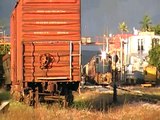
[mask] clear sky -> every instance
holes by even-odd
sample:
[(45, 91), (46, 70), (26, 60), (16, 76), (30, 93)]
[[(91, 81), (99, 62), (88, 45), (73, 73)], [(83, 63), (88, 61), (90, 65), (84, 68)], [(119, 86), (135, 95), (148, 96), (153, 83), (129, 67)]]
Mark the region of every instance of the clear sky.
[[(82, 4), (81, 5), (81, 12), (82, 20), (81, 18), (82, 24), (82, 35), (85, 36), (93, 36), (102, 35), (105, 33), (110, 33), (115, 34), (113, 33), (118, 33), (118, 24), (122, 22), (123, 20), (127, 24), (130, 31), (132, 31), (133, 26), (134, 27), (139, 28), (140, 26), (139, 22), (141, 21), (144, 15), (147, 15), (151, 17), (153, 25), (154, 24), (160, 24), (160, 11), (159, 13), (160, 7), (160, 0), (81, 0)], [(16, 0), (1, 0), (0, 5), (0, 21), (7, 27), (7, 31), (9, 31), (9, 22), (11, 11), (14, 7), (15, 3)]]

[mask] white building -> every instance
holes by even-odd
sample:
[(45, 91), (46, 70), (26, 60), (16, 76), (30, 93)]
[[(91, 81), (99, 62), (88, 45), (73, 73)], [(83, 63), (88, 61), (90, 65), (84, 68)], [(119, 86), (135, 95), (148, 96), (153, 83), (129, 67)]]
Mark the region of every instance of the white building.
[[(127, 61), (125, 62), (133, 66), (133, 71), (143, 72), (143, 67), (147, 66), (147, 57), (149, 54), (149, 49), (150, 51), (153, 45), (153, 42), (157, 41), (156, 43), (160, 44), (160, 36), (158, 36), (154, 35), (154, 32), (141, 32), (137, 35), (131, 36), (128, 40), (127, 44), (124, 47), (124, 48), (126, 52), (125, 53), (124, 51), (125, 55)], [(138, 74), (138, 79), (139, 77), (141, 78)]]
[[(142, 32), (140, 33), (138, 34), (140, 35), (136, 35), (132, 36), (128, 39), (128, 43), (127, 45), (128, 51), (127, 51), (129, 58), (130, 58), (133, 56), (139, 58), (145, 59), (146, 55), (147, 57), (149, 53), (149, 49), (150, 51), (152, 47), (152, 43), (157, 40), (157, 44), (158, 42), (160, 45), (160, 36), (153, 35), (155, 34), (152, 32)], [(130, 59), (130, 63), (132, 60)]]

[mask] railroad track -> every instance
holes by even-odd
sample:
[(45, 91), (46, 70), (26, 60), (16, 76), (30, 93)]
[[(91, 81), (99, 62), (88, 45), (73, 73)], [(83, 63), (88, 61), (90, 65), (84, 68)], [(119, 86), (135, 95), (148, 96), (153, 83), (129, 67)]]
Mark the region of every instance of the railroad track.
[[(158, 99), (157, 97), (151, 96), (146, 93), (142, 91), (137, 89), (138, 90), (128, 89), (130, 88), (120, 87), (121, 86), (117, 87), (117, 91), (125, 91), (123, 92), (128, 93), (132, 95), (136, 95), (134, 96), (139, 99), (141, 101), (143, 101), (156, 104), (160, 104), (160, 98)], [(111, 88), (113, 91), (113, 87), (112, 86), (108, 87)]]
[[(158, 98), (154, 96), (148, 94), (137, 88), (137, 90), (135, 90), (131, 88), (118, 86), (117, 89), (118, 92), (123, 92), (124, 94), (128, 94), (127, 93), (131, 95), (136, 96), (134, 97), (138, 99), (137, 100), (143, 101), (151, 103), (158, 104), (156, 103), (160, 104), (160, 98)], [(109, 85), (107, 86), (103, 86), (97, 85), (99, 86), (93, 85), (89, 86), (85, 86), (84, 88), (90, 89), (94, 89), (99, 92), (105, 92), (103, 93), (107, 92), (105, 93), (109, 92), (113, 93), (113, 87)]]

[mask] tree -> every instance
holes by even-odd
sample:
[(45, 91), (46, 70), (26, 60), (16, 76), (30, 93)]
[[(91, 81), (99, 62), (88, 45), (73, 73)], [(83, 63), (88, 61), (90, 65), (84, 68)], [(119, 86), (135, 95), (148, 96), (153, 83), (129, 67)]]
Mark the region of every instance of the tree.
[(160, 70), (160, 45), (157, 45), (149, 51), (149, 64), (150, 64), (158, 68), (159, 72)]
[(155, 32), (155, 35), (160, 35), (160, 24), (159, 24), (155, 26), (153, 26), (151, 27), (151, 31)]
[(148, 16), (146, 15), (142, 18), (144, 19), (140, 22), (141, 26), (141, 30), (144, 32), (147, 31), (151, 31), (151, 23), (152, 25), (151, 18)]
[(128, 27), (125, 22), (121, 22), (123, 23), (119, 23), (119, 28), (121, 32), (121, 33), (128, 32)]

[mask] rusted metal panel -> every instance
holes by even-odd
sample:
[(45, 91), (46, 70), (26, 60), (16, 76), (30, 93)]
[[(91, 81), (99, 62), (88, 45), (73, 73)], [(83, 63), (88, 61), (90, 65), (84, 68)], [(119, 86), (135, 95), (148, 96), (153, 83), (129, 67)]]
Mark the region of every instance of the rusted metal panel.
[(24, 3), (47, 3), (45, 2), (50, 3), (54, 3), (52, 2), (57, 3), (67, 3), (76, 2), (78, 0), (23, 0)]
[(78, 0), (71, 0), (67, 1), (63, 0), (39, 0), (32, 1), (26, 0), (24, 0), (23, 4), (22, 17), (22, 22), (23, 30), (22, 28), (23, 41), (36, 40), (64, 40), (66, 41), (75, 40), (75, 41), (80, 39), (80, 1)]
[[(25, 81), (31, 81), (35, 79), (35, 81), (37, 77), (65, 77), (69, 80), (73, 79), (71, 78), (70, 77), (70, 72), (72, 72), (72, 75), (75, 76), (79, 76), (79, 73), (76, 74), (76, 69), (78, 73), (80, 70), (79, 57), (80, 59), (78, 52), (77, 54), (73, 54), (71, 66), (72, 66), (72, 69), (70, 69), (70, 55), (71, 57), (70, 50), (70, 42), (38, 42), (32, 43), (34, 42), (29, 43), (25, 42), (23, 46), (24, 46), (24, 57), (23, 55), (24, 63), (24, 67), (23, 65), (24, 71), (24, 75), (23, 77)], [(47, 60), (43, 63), (42, 56), (43, 57), (46, 57), (47, 55), (51, 58), (50, 65), (45, 68), (45, 66), (43, 66)], [(26, 77), (31, 77), (34, 78), (30, 80)], [(80, 51), (76, 48), (75, 46), (75, 51)], [(75, 80), (78, 81), (79, 79)], [(43, 59), (47, 59), (45, 58), (43, 58)]]
[(11, 25), (11, 30), (10, 28), (11, 32), (11, 51), (10, 49), (11, 53), (11, 78), (12, 84), (16, 84), (17, 78), (17, 15), (16, 8), (12, 13), (10, 27)]
[(22, 14), (22, 3), (20, 0), (19, 5), (17, 5), (16, 12), (17, 19), (16, 20), (17, 24), (16, 22), (17, 30), (16, 28), (17, 34), (16, 32), (17, 38), (16, 42), (17, 40), (17, 49), (16, 47), (17, 55), (17, 79), (15, 80), (19, 81), (22, 81), (23, 79), (22, 75), (23, 73), (22, 69), (23, 70), (22, 52), (23, 52), (22, 47), (22, 40), (20, 39), (24, 39), (22, 37), (22, 31), (21, 33), (22, 29), (22, 20), (21, 22)]
[(19, 1), (12, 14), (11, 23), (11, 65), (12, 81), (16, 82), (17, 81), (26, 82), (37, 81), (37, 77), (48, 77), (67, 78), (66, 81), (79, 81), (80, 79), (81, 52), (80, 31), (80, 0), (19, 0)]

